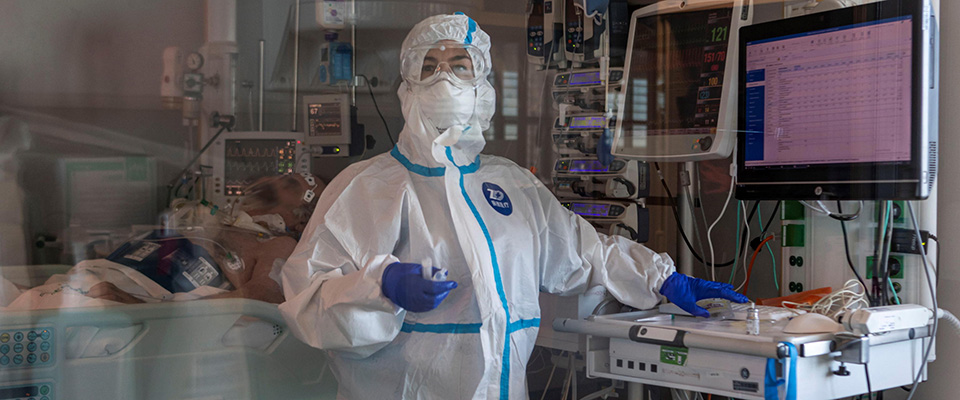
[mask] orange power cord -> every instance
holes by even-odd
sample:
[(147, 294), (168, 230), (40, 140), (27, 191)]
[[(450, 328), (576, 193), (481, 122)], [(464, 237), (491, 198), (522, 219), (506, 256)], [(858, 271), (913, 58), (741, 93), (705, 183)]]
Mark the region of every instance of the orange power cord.
[(747, 274), (742, 293), (746, 294), (749, 284), (755, 259), (763, 247), (765, 243), (775, 238), (771, 235), (766, 238), (762, 241), (760, 243), (754, 251), (750, 261)]

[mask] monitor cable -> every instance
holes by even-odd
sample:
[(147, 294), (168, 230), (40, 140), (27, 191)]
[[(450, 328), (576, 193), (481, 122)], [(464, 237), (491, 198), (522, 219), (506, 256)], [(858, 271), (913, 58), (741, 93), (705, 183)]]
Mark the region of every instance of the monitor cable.
[[(678, 230), (686, 246), (696, 260), (702, 263), (707, 264), (704, 259), (693, 247), (685, 232), (679, 215), (677, 203), (663, 176), (662, 171), (658, 163), (653, 163), (663, 187), (671, 204), (672, 211), (678, 226)], [(757, 209), (759, 202), (756, 202), (747, 217), (747, 221), (751, 221)], [(733, 264), (735, 260), (730, 261), (713, 265), (707, 265), (713, 267), (725, 267)], [(747, 244), (744, 238), (740, 249), (738, 249), (738, 253), (743, 251), (743, 247)]]
[[(843, 236), (846, 259), (848, 265), (856, 278), (865, 289), (867, 287), (864, 280), (856, 268), (852, 260), (851, 255), (847, 230), (845, 225), (846, 221), (840, 220)], [(875, 303), (869, 292), (865, 290), (865, 294), (868, 298), (870, 304)], [(842, 207), (841, 202), (837, 200), (838, 211), (842, 213)]]
[(887, 219), (884, 225), (886, 229), (884, 233), (884, 238), (882, 252), (883, 253), (880, 260), (882, 267), (881, 285), (882, 293), (882, 304), (885, 305), (892, 303), (893, 298), (890, 297), (892, 284), (890, 280), (891, 271), (890, 260), (890, 253), (893, 231), (892, 201), (885, 201)]
[(216, 140), (225, 131), (231, 131), (236, 122), (234, 116), (230, 115), (221, 115), (215, 112), (212, 116), (212, 127), (216, 128), (220, 128), (217, 132), (201, 149), (181, 171), (176, 175), (174, 179), (169, 182), (167, 186), (168, 192), (168, 200), (171, 192), (172, 194), (173, 187), (177, 181), (183, 182), (182, 178), (187, 172), (198, 160), (204, 153)]
[(862, 210), (863, 202), (861, 201), (858, 208), (855, 213), (851, 214), (834, 213), (828, 209), (822, 200), (817, 200), (815, 206), (804, 200), (800, 200), (799, 202), (808, 208), (816, 212), (827, 215), (829, 217), (836, 220), (847, 221), (852, 221), (858, 218)]
[(396, 145), (396, 143), (392, 136), (387, 123), (379, 107), (375, 96), (372, 90), (372, 86), (375, 81), (372, 81), (362, 74), (358, 75), (358, 77), (362, 77), (367, 84), (368, 92), (372, 100), (376, 110), (384, 126), (386, 134), (391, 143), (391, 148)]
[(711, 280), (716, 281), (716, 275), (715, 271), (716, 267), (715, 260), (714, 248), (711, 235), (714, 228), (720, 221), (725, 213), (730, 203), (735, 187), (736, 180), (734, 176), (730, 176), (730, 185), (727, 196), (722, 209), (715, 220), (708, 228), (706, 234), (708, 242), (708, 246), (710, 250)]

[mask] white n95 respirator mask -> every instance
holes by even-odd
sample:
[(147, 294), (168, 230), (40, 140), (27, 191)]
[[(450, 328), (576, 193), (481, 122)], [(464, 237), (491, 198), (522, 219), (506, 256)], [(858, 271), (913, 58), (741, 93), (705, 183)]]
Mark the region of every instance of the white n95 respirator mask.
[(474, 87), (460, 87), (447, 80), (440, 80), (434, 84), (417, 88), (417, 94), (422, 114), (427, 124), (442, 131), (452, 126), (459, 125), (467, 125), (473, 116), (476, 108), (476, 93)]

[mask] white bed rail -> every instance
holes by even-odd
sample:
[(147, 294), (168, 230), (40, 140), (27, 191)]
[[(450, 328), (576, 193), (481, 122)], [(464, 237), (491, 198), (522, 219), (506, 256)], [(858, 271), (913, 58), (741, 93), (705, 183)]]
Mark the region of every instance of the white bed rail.
[(306, 346), (289, 333), (276, 305), (245, 299), (221, 299), (90, 308), (78, 308), (17, 312), (0, 312), (0, 374), (0, 390), (24, 388), (39, 391), (45, 387), (47, 399), (178, 399), (201, 400), (237, 399), (334, 399), (336, 392), (336, 381), (328, 367), (326, 352)]

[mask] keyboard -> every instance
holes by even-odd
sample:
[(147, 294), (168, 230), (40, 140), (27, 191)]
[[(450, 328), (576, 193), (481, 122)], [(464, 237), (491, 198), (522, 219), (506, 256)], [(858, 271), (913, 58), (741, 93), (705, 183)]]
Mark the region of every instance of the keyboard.
[[(754, 306), (759, 310), (759, 318), (762, 320), (770, 320), (775, 321), (806, 313), (804, 310), (791, 309), (783, 307), (758, 305)], [(725, 315), (726, 319), (743, 320), (747, 320), (747, 311), (750, 307), (750, 303), (732, 303), (731, 301), (730, 306), (733, 315)], [(674, 303), (667, 303), (659, 305), (659, 313), (688, 316), (692, 315), (683, 310)]]

